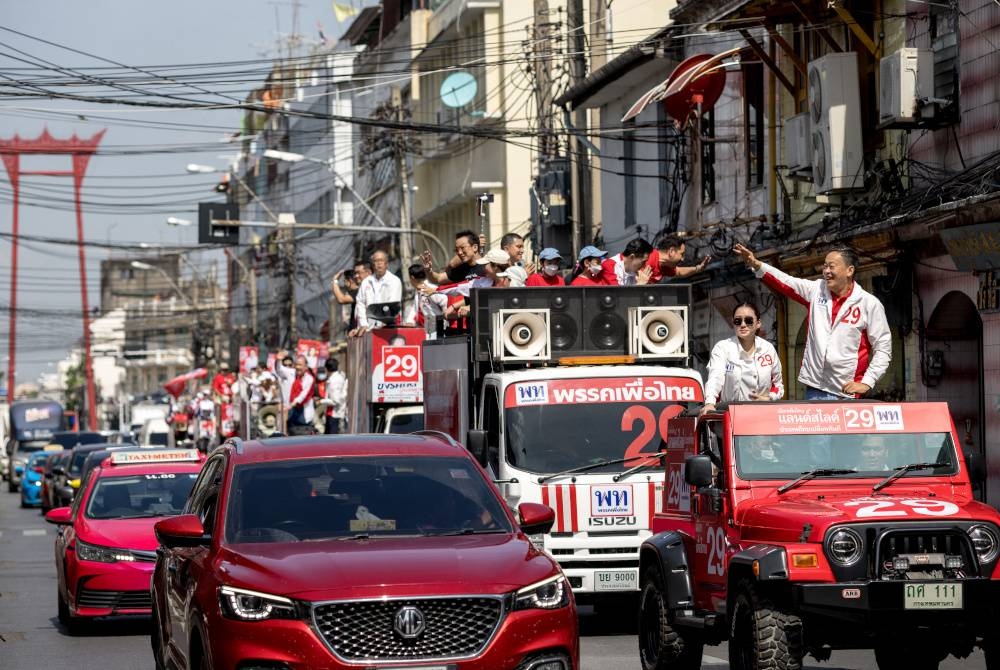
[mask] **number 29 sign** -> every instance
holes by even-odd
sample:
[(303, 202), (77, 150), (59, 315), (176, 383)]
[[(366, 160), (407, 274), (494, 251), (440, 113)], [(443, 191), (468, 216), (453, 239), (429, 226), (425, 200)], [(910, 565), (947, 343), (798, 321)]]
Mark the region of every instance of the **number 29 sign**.
[(379, 329), (373, 331), (372, 354), (372, 397), (377, 402), (423, 402), (421, 348), (420, 343), (425, 332), (421, 329)]

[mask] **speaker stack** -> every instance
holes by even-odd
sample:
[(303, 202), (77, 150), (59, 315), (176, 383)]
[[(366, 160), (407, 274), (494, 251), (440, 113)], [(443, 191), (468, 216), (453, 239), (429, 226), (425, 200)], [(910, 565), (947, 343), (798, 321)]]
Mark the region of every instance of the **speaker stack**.
[(470, 295), (473, 359), (477, 361), (545, 361), (567, 356), (608, 355), (633, 355), (638, 359), (649, 360), (686, 358), (688, 354), (688, 307), (690, 303), (690, 286), (683, 284), (625, 287), (504, 288), (474, 289)]

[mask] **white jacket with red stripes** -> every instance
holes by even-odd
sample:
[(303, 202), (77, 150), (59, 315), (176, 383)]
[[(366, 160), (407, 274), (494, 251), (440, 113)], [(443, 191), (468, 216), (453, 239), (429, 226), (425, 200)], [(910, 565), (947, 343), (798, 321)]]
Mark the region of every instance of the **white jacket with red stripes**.
[(858, 381), (872, 387), (885, 374), (891, 360), (891, 333), (882, 303), (855, 282), (852, 291), (838, 310), (836, 323), (832, 322), (833, 298), (824, 279), (806, 280), (793, 277), (763, 262), (755, 273), (771, 289), (803, 305), (808, 309), (808, 328), (798, 380), (804, 385), (845, 397), (854, 397), (843, 392), (842, 388), (847, 382)]

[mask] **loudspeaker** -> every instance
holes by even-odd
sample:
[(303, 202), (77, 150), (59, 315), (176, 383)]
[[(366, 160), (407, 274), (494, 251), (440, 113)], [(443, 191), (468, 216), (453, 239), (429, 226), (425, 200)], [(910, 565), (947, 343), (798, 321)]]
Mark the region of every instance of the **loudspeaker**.
[(637, 360), (682, 359), (688, 357), (688, 309), (685, 305), (676, 307), (634, 307), (629, 309), (629, 351)]
[(551, 335), (549, 325), (549, 309), (537, 310), (522, 309), (510, 310), (501, 309), (494, 313), (493, 338), (496, 348), (493, 356), (502, 361), (536, 361), (543, 362), (551, 359)]
[(493, 315), (500, 310), (548, 310), (551, 358), (581, 355), (624, 355), (629, 353), (629, 308), (653, 308), (690, 305), (691, 287), (686, 284), (658, 284), (647, 286), (558, 287), (506, 288), (472, 289), (470, 297), (473, 360), (482, 362), (499, 359), (497, 340), (493, 339)]

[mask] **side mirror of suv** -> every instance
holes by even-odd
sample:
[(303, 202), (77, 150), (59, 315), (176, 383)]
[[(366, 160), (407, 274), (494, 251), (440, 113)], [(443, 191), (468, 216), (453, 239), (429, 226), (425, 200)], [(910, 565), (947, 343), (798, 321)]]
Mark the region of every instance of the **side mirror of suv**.
[(553, 509), (545, 505), (527, 502), (519, 505), (517, 509), (519, 521), (522, 531), (528, 535), (534, 535), (548, 533), (555, 521), (555, 513)]
[(168, 548), (191, 547), (201, 546), (209, 543), (210, 539), (206, 536), (204, 528), (198, 516), (189, 514), (172, 517), (156, 523), (154, 527), (154, 531), (159, 543)]
[(971, 482), (975, 485), (984, 482), (986, 478), (986, 468), (985, 461), (981, 453), (977, 451), (965, 451), (964, 453), (966, 464), (968, 469)]
[(689, 457), (685, 460), (684, 477), (687, 484), (700, 488), (712, 486), (714, 482), (713, 463), (708, 455), (698, 455)]

